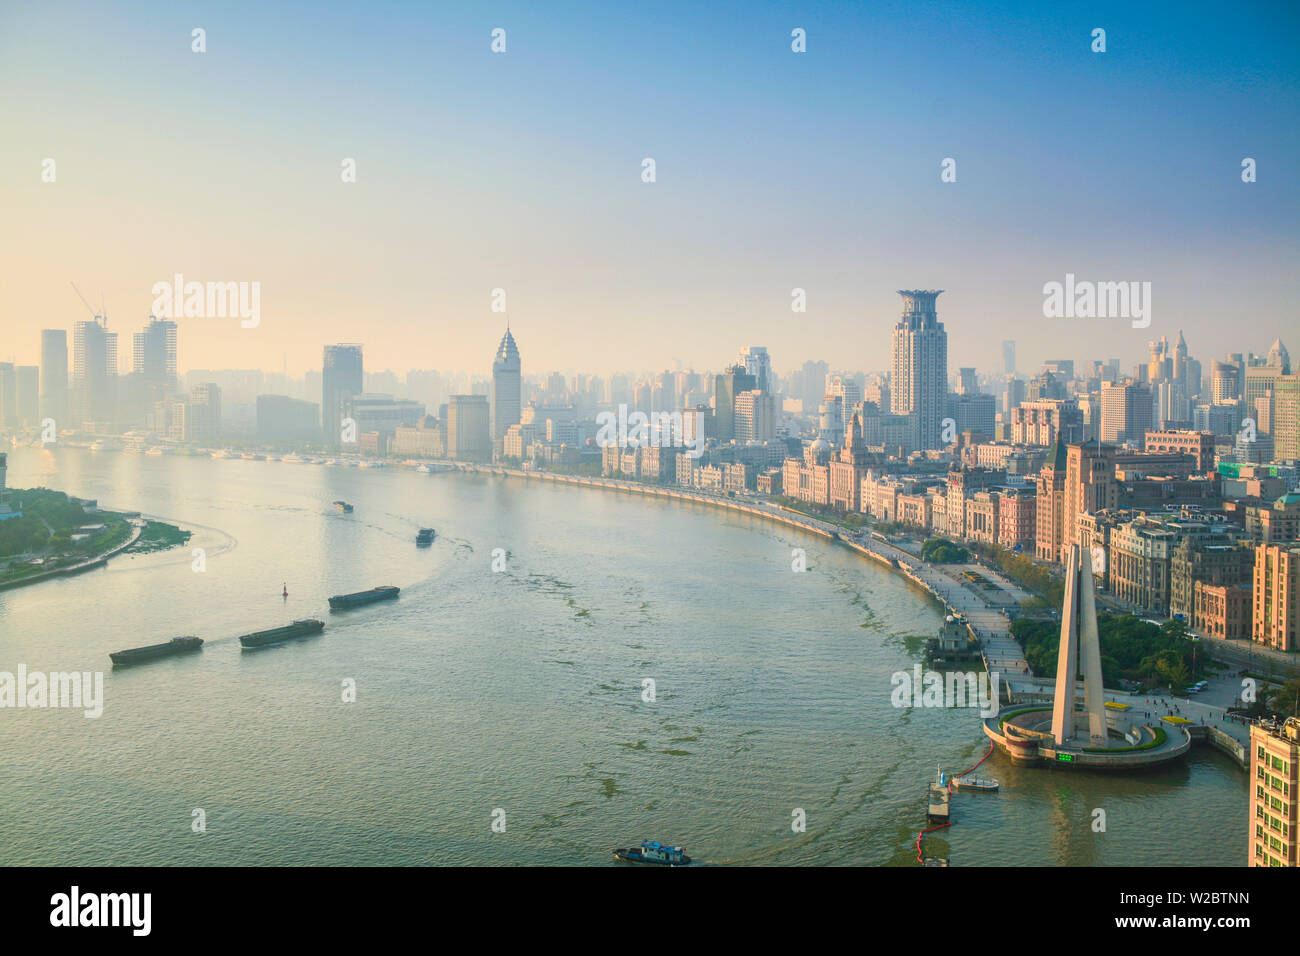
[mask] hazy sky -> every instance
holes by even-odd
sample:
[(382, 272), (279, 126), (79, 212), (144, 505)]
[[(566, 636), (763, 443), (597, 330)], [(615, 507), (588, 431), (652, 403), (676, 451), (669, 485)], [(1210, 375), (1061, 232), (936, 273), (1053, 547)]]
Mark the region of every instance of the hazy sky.
[[(604, 3), (67, 3), (0, 3), (0, 358), (36, 363), (41, 327), (69, 327), (87, 313), (68, 285), (73, 279), (97, 306), (102, 293), (125, 364), (160, 280), (260, 282), (261, 325), (244, 330), (237, 319), (180, 318), (180, 368), (318, 368), (324, 342), (364, 342), (367, 368), (488, 370), (505, 318), (490, 311), (492, 289), (503, 288), (526, 372), (723, 366), (745, 344), (766, 344), (779, 374), (813, 358), (843, 369), (884, 368), (901, 288), (939, 288), (951, 364), (1000, 371), (1000, 340), (1017, 339), (1022, 369), (1053, 358), (1143, 360), (1146, 340), (1184, 329), (1192, 354), (1206, 363), (1228, 351), (1264, 351), (1278, 335), (1298, 354), (1300, 19), (1295, 3)], [(1153, 325), (1143, 330), (1121, 320), (1044, 319), (1042, 286), (1069, 273), (1084, 279), (1151, 281)], [(791, 313), (793, 287), (807, 289), (807, 313)], [(1257, 160), (1258, 182), (1241, 182), (1242, 158)], [(206, 29), (207, 53), (191, 53), (192, 28)], [(939, 181), (944, 158), (956, 159), (957, 182)], [(807, 53), (791, 52), (792, 29), (806, 30)], [(642, 158), (655, 159), (657, 182), (641, 182)], [(506, 30), (506, 53), (492, 54), (490, 32)], [(356, 159), (357, 183), (341, 182), (342, 161)], [(1106, 53), (1091, 52), (1093, 28), (1106, 29)], [(44, 159), (55, 159), (56, 182), (41, 182)]]

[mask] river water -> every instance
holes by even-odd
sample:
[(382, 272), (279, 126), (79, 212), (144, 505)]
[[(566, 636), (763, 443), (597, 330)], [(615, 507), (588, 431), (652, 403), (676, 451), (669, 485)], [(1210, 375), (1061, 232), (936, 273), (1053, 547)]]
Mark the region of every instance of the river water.
[[(930, 778), (969, 767), (987, 751), (974, 710), (892, 707), (893, 673), (911, 670), (942, 615), (925, 593), (851, 552), (795, 530), (700, 505), (484, 476), (21, 447), (9, 455), (10, 487), (44, 486), (170, 520), (195, 532), (187, 548), (112, 560), (107, 568), (0, 594), (0, 671), (104, 671), (105, 710), (98, 720), (67, 710), (0, 709), (0, 864), (610, 864), (610, 849), (650, 838), (674, 841), (708, 864), (911, 865)], [(1001, 793), (955, 795), (952, 828), (926, 838), (927, 851), (960, 865), (1243, 865), (1248, 814), (1245, 773), (1216, 751), (1196, 747), (1184, 765), (1132, 777), (1015, 768), (997, 754), (978, 771), (1001, 780)], [(111, 672), (107, 653), (186, 633), (206, 639), (201, 653)], [(256, 652), (241, 651), (236, 635), (300, 617), (326, 620), (324, 634)], [(385, 583), (402, 587), (399, 600), (330, 615), (327, 596)], [(438, 529), (435, 545), (417, 550), (413, 537), (421, 524)], [(806, 549), (808, 572), (792, 573), (792, 548)], [(343, 701), (344, 681), (355, 681), (356, 702)], [(806, 815), (806, 832), (792, 831), (796, 810)], [(351, 515), (332, 508), (334, 498), (355, 504)]]

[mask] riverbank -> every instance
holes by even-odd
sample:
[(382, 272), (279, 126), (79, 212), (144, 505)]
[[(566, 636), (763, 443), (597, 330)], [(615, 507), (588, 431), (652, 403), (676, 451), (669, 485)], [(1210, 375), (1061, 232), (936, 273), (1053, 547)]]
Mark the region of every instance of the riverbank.
[(109, 559), (132, 547), (140, 538), (148, 523), (142, 519), (133, 519), (127, 518), (127, 522), (134, 528), (127, 540), (100, 555), (69, 566), (38, 572), (13, 579), (0, 582), (0, 591), (15, 589), (57, 578), (79, 574), (106, 565)]

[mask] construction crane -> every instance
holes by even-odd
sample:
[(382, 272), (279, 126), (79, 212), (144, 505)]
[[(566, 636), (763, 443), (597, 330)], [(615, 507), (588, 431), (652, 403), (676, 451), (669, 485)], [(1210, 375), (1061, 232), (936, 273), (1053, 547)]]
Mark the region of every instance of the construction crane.
[(89, 311), (96, 322), (100, 322), (104, 319), (104, 315), (96, 313), (94, 309), (82, 294), (74, 282), (70, 282), (71, 287)]

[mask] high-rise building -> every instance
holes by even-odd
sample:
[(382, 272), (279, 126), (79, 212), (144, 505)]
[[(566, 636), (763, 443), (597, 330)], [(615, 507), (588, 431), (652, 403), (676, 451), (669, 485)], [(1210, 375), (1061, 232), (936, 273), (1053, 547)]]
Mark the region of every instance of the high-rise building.
[(1117, 507), (1119, 487), (1116, 478), (1116, 446), (1097, 442), (1068, 445), (1062, 517), (1062, 532), (1064, 544), (1069, 545), (1079, 543), (1077, 517), (1081, 514), (1092, 514)]
[(448, 404), (447, 417), (447, 452), (449, 457), (474, 461), (490, 461), (492, 453), (492, 442), (490, 428), (490, 412), (486, 395), (452, 395)]
[(1012, 340), (1004, 340), (1002, 343), (1002, 350), (1004, 370), (1004, 374), (1008, 376), (1015, 374), (1016, 370), (1016, 343)]
[(1283, 651), (1297, 650), (1297, 633), (1300, 628), (1300, 546), (1285, 543), (1280, 545), (1262, 544), (1256, 547), (1253, 584), (1253, 641)]
[(17, 366), (15, 370), (16, 374), (16, 397), (17, 415), (20, 425), (31, 427), (39, 424), (39, 368), (35, 366)]
[(755, 379), (755, 387), (770, 394), (775, 394), (776, 384), (773, 374), (770, 359), (766, 347), (756, 346), (744, 346), (741, 350), (739, 364), (743, 366), (746, 372)]
[(1003, 414), (1008, 417), (1026, 400), (1026, 384), (1024, 380), (1012, 376), (1007, 378), (1003, 398)]
[(893, 332), (892, 343), (891, 411), (895, 414), (912, 416), (913, 447), (923, 449), (943, 448), (942, 426), (948, 389), (946, 330), (937, 318), (935, 302), (942, 290), (900, 290), (904, 305), (902, 315)]
[(1300, 459), (1300, 374), (1281, 375), (1275, 380), (1274, 393), (1272, 431), (1274, 447), (1274, 457), (1279, 460), (1289, 460)]
[(1291, 364), (1288, 350), (1278, 337), (1270, 348), (1267, 358), (1267, 365), (1271, 367), (1280, 368), (1282, 374), (1290, 374), (1291, 370)]
[(65, 420), (68, 408), (68, 349), (66, 332), (61, 329), (46, 329), (41, 331), (41, 416), (53, 419), (58, 427), (66, 427)]
[(1103, 442), (1141, 444), (1147, 431), (1153, 428), (1153, 403), (1151, 390), (1145, 386), (1131, 383), (1119, 384), (1101, 383), (1101, 418), (1099, 437)]
[(977, 392), (951, 393), (945, 405), (945, 416), (953, 420), (957, 436), (967, 432), (979, 433), (990, 439), (994, 437), (996, 416), (994, 395), (988, 394), (981, 394)]
[(190, 390), (190, 423), (191, 437), (198, 439), (210, 439), (220, 434), (222, 426), (221, 391), (215, 383), (200, 383), (192, 386)]
[(1225, 404), (1236, 401), (1241, 395), (1238, 366), (1217, 360), (1211, 360), (1211, 382), (1210, 387), (1212, 404)]
[(175, 390), (177, 379), (177, 327), (175, 322), (152, 317), (143, 331), (133, 334), (133, 358), (132, 373), (146, 386), (159, 388), (168, 393)]
[(19, 424), (17, 397), (18, 392), (17, 381), (17, 374), (15, 366), (9, 362), (0, 362), (0, 427), (16, 428)]
[(769, 441), (775, 439), (776, 429), (776, 411), (775, 396), (760, 389), (755, 389), (739, 393), (736, 397), (734, 406), (735, 412), (734, 418), (735, 436), (736, 441)]
[(342, 442), (342, 424), (344, 402), (364, 392), (364, 375), (363, 346), (358, 344), (325, 345), (323, 354), (321, 415), (324, 440), (329, 447), (339, 447)]
[(1085, 437), (1083, 417), (1077, 401), (1073, 399), (1023, 401), (1009, 414), (1010, 428), (1010, 440), (1017, 444), (1050, 446), (1059, 438), (1068, 444), (1082, 441)]
[(828, 376), (825, 393), (826, 398), (835, 397), (839, 399), (842, 419), (839, 431), (841, 435), (847, 433), (849, 423), (855, 409), (863, 400), (863, 390), (853, 377), (846, 375)]
[[(720, 441), (727, 442), (735, 438), (735, 401), (737, 394), (758, 388), (756, 376), (747, 372), (744, 366), (736, 365), (715, 376), (714, 387), (715, 414), (718, 437)], [(639, 404), (640, 388), (638, 386), (638, 408), (649, 407)]]
[(1271, 721), (1252, 724), (1250, 728), (1250, 765), (1248, 779), (1253, 786), (1250, 800), (1248, 865), (1295, 867), (1300, 862), (1297, 858), (1297, 845), (1300, 840), (1300, 816), (1296, 813), (1300, 802), (1300, 719), (1288, 718), (1280, 726)]
[(493, 364), (492, 419), (492, 436), (495, 441), (503, 441), (509, 426), (520, 423), (521, 405), (521, 358), (508, 326), (499, 345)]
[(73, 331), (72, 414), (73, 423), (79, 427), (89, 423), (113, 422), (116, 417), (116, 397), (118, 373), (117, 348), (117, 333), (107, 331), (107, 326), (97, 319), (75, 322)]
[(1053, 562), (1061, 562), (1065, 540), (1064, 531), (1065, 511), (1064, 506), (1068, 459), (1067, 445), (1058, 437), (1036, 481), (1036, 496), (1037, 500), (1035, 538), (1035, 554), (1038, 558)]

